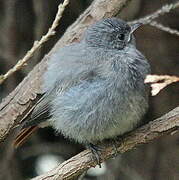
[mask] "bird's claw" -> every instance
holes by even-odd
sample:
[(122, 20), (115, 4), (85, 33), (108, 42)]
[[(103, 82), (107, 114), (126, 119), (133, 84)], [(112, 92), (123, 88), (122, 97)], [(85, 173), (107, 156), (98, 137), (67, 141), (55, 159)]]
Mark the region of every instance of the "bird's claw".
[(103, 149), (98, 146), (90, 143), (90, 144), (87, 145), (87, 148), (90, 149), (91, 153), (92, 152), (94, 160), (96, 161), (100, 168), (101, 168), (101, 166), (100, 159), (101, 161), (100, 157), (101, 153), (100, 153), (102, 150)]

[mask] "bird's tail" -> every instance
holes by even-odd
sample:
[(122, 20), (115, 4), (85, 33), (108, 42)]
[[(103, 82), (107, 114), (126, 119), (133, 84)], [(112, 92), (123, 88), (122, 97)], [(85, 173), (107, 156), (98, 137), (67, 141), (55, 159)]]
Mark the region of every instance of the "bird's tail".
[(32, 126), (30, 127), (29, 127), (22, 129), (15, 139), (13, 143), (13, 145), (16, 149), (17, 148), (23, 144), (31, 135), (31, 134), (37, 130), (38, 130), (39, 127), (37, 126)]

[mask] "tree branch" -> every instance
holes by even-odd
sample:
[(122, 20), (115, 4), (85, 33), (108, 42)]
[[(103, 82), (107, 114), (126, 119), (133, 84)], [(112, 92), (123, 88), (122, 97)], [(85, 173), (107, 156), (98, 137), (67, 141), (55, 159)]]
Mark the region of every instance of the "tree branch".
[(162, 89), (171, 84), (177, 82), (179, 82), (179, 77), (175, 76), (163, 75), (147, 75), (147, 76), (144, 82), (150, 84), (152, 89), (151, 92), (152, 96), (154, 96), (158, 94)]
[(150, 24), (150, 22), (162, 15), (166, 14), (179, 7), (179, 3), (177, 0), (177, 2), (169, 4), (163, 6), (159, 9), (153, 13), (144, 17), (131, 22), (132, 24), (138, 22), (142, 23), (143, 24)]
[[(115, 142), (115, 147), (117, 147), (118, 154), (119, 153), (123, 153), (132, 149), (142, 144), (146, 144), (155, 139), (167, 134), (172, 134), (176, 132), (176, 131), (179, 127), (179, 107), (176, 108), (165, 115), (143, 126), (132, 132), (127, 135), (120, 141)], [(96, 161), (93, 160), (91, 152), (88, 150), (86, 150), (64, 162), (57, 167), (51, 171), (42, 175), (32, 179), (33, 180), (43, 180), (47, 179), (52, 180), (69, 180), (76, 177), (80, 174), (85, 171), (91, 167), (95, 167), (97, 165)], [(102, 161), (102, 162), (114, 156), (116, 152), (114, 150), (114, 144), (112, 144), (108, 142), (105, 143), (101, 145), (101, 146), (103, 150), (100, 157), (101, 157)]]
[(175, 2), (177, 3), (173, 3), (162, 6), (161, 8), (151, 14), (148, 15), (142, 18), (135, 20), (129, 23), (131, 23), (132, 24), (138, 22), (142, 23), (143, 24), (148, 24), (156, 28), (169, 33), (171, 34), (175, 34), (175, 35), (179, 36), (179, 31), (175, 29), (173, 29), (169, 27), (164, 26), (163, 24), (159, 23), (156, 21), (153, 20), (157, 18), (160, 16), (170, 12), (175, 9), (179, 7), (179, 2)]
[(150, 25), (156, 28), (169, 33), (172, 34), (179, 36), (179, 31), (175, 29), (173, 29), (169, 27), (164, 26), (163, 24), (157, 22), (157, 21), (153, 21), (149, 23)]

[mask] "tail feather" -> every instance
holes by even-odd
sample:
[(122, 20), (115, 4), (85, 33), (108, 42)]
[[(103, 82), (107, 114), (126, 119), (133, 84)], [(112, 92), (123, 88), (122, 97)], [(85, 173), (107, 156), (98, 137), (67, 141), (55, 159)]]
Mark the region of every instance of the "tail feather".
[(39, 127), (37, 126), (33, 126), (26, 128), (22, 129), (18, 135), (15, 139), (13, 143), (13, 145), (16, 149), (17, 148), (23, 144), (31, 135), (32, 133), (36, 131)]

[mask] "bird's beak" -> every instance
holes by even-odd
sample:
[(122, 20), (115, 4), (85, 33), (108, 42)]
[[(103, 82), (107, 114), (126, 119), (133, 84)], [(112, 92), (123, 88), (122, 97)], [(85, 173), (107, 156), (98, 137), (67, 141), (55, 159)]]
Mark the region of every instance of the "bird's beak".
[(128, 37), (128, 42), (130, 42), (133, 32), (137, 29), (143, 24), (141, 23), (134, 23), (136, 24), (132, 24), (128, 25), (131, 27), (131, 30)]
[(131, 33), (130, 31), (131, 34), (143, 24), (141, 23), (134, 23), (136, 24), (132, 24), (130, 25), (131, 29)]

